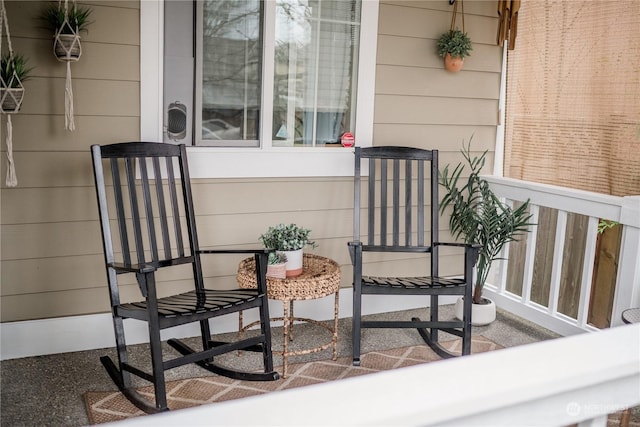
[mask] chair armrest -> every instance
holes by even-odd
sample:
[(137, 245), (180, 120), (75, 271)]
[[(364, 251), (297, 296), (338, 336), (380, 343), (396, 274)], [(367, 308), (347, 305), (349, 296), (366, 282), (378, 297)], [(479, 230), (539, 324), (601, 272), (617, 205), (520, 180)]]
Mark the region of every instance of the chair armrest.
[(107, 266), (113, 268), (116, 272), (116, 274), (131, 273), (135, 273), (139, 289), (144, 298), (148, 298), (148, 287), (149, 285), (153, 286), (154, 282), (153, 279), (149, 284), (146, 279), (146, 274), (153, 273), (160, 267), (160, 265), (153, 263), (134, 264), (112, 263), (108, 263)]
[(268, 254), (275, 251), (274, 249), (205, 249), (201, 249), (196, 252), (202, 254)]
[(444, 246), (463, 247), (468, 248), (479, 249), (483, 246), (482, 245), (475, 243), (471, 244), (459, 242), (434, 242), (434, 246)]
[(469, 263), (473, 266), (475, 266), (478, 259), (480, 250), (482, 247), (482, 245), (475, 243), (470, 244), (466, 243), (458, 242), (434, 242), (433, 245), (436, 246), (441, 246), (460, 247), (464, 248), (465, 256), (465, 263)]
[(159, 266), (155, 264), (146, 263), (144, 264), (132, 264), (112, 263), (108, 263), (107, 266), (113, 268), (118, 274), (123, 273), (133, 273), (144, 274), (156, 271)]

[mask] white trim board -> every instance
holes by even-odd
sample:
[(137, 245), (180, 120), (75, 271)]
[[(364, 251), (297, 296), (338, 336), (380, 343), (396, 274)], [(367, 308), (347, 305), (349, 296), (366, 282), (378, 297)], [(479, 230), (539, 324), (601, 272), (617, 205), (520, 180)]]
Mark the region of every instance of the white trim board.
[[(326, 425), (335, 426), (541, 426), (552, 427), (570, 425), (585, 427), (607, 426), (607, 414), (640, 404), (640, 352), (640, 324), (605, 329), (595, 334), (585, 334), (455, 358), (435, 363), (427, 363), (292, 389), (147, 416), (130, 418), (117, 423), (117, 427), (196, 426), (210, 425), (214, 419), (217, 425), (233, 426), (277, 425), (282, 426)], [(285, 416), (273, 408), (287, 408)], [(451, 381), (454, 376), (462, 381)]]
[[(115, 343), (111, 314), (98, 314), (25, 321), (0, 323), (0, 360), (6, 360), (27, 357), (113, 347)], [(429, 297), (399, 296), (391, 298), (387, 296), (366, 296), (363, 305), (363, 314), (372, 314), (405, 310), (429, 306)], [(328, 320), (332, 318), (334, 298), (330, 296), (321, 299), (295, 302), (296, 316), (320, 320)], [(148, 342), (146, 323), (128, 319), (125, 323), (128, 344), (135, 344)], [(230, 315), (221, 317), (212, 327), (212, 333), (220, 333), (238, 331), (238, 316)], [(352, 288), (341, 288), (340, 293), (340, 318), (351, 317), (352, 311)], [(172, 337), (180, 338), (198, 336), (199, 330), (197, 324), (164, 330), (162, 339), (167, 339), (164, 333), (170, 331)], [(282, 302), (270, 300), (270, 316), (275, 317), (282, 316)], [(247, 324), (257, 319), (257, 315), (248, 311), (244, 317)], [(456, 300), (441, 296), (441, 304), (452, 304)]]

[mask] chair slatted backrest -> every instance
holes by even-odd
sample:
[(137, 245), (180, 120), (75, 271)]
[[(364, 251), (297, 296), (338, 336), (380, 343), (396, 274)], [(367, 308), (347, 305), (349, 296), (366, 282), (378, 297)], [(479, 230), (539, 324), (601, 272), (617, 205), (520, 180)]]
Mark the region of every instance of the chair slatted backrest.
[[(390, 147), (355, 148), (354, 198), (354, 240), (362, 242), (364, 251), (400, 252), (431, 252), (431, 275), (437, 275), (437, 246), (432, 245), (438, 238), (438, 151), (406, 147)], [(361, 233), (366, 229), (366, 240), (361, 240)], [(362, 197), (366, 198), (363, 204)]]
[(126, 265), (139, 264), (151, 264), (161, 267), (189, 263), (193, 263), (197, 286), (202, 286), (199, 258), (196, 252), (198, 245), (186, 153), (184, 145), (139, 142), (124, 144), (116, 144), (92, 147), (94, 167), (106, 260), (107, 265), (114, 263)]

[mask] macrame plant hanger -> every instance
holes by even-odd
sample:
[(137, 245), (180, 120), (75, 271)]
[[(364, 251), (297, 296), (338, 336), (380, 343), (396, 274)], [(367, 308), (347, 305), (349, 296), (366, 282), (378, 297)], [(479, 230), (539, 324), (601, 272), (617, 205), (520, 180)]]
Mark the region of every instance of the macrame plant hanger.
[[(7, 153), (7, 167), (6, 184), (9, 188), (17, 186), (17, 179), (12, 152), (12, 127), (11, 114), (17, 112), (22, 104), (24, 89), (18, 76), (14, 70), (12, 75), (5, 80), (0, 75), (0, 87), (1, 91), (0, 104), (0, 112), (7, 115), (6, 137)], [(15, 57), (11, 43), (8, 21), (5, 6), (4, 0), (0, 0), (0, 51), (2, 46), (2, 36), (6, 34), (8, 53), (8, 62), (12, 63)]]
[[(54, 53), (57, 59), (62, 62), (66, 62), (65, 102), (65, 129), (71, 131), (75, 131), (72, 82), (71, 77), (71, 62), (76, 62), (81, 58), (82, 50), (79, 33), (79, 28), (73, 27), (69, 21), (69, 4), (68, 0), (64, 0), (64, 22), (56, 29), (54, 37)], [(62, 0), (57, 3), (62, 7)], [(73, 0), (73, 7), (75, 7), (75, 0)]]
[(454, 0), (453, 5), (453, 10), (451, 23), (450, 27), (450, 31), (453, 32), (456, 28), (455, 29), (457, 15), (457, 11), (458, 3), (461, 3), (461, 14), (462, 28), (462, 32), (465, 33), (464, 12), (464, 5), (463, 0)]

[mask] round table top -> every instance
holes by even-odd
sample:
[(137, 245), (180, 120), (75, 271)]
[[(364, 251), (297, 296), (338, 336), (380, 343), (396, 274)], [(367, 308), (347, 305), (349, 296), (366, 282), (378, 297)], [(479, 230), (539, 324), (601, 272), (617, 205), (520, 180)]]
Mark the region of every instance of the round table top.
[[(271, 277), (267, 277), (267, 288), (268, 298), (285, 301), (315, 299), (334, 294), (339, 290), (341, 279), (339, 266), (334, 260), (318, 255), (303, 253), (303, 271), (300, 275), (283, 279)], [(251, 257), (241, 261), (238, 268), (237, 277), (238, 284), (242, 288), (256, 288), (255, 259)]]
[(630, 324), (633, 323), (640, 323), (640, 308), (631, 308), (623, 311), (621, 316), (624, 323)]

